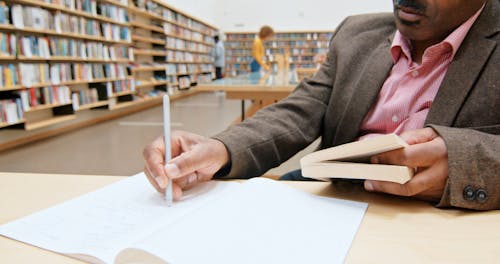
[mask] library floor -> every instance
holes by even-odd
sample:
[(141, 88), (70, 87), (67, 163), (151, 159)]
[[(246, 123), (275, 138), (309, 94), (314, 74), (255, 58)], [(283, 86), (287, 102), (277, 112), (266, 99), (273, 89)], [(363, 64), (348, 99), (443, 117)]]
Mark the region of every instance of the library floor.
[[(162, 110), (160, 106), (141, 112), (41, 141), (22, 147), (0, 153), (0, 171), (7, 172), (58, 173), (65, 174), (114, 175), (133, 175), (143, 170), (142, 148), (162, 133)], [(240, 102), (235, 100), (226, 100), (223, 93), (206, 93), (175, 101), (172, 105), (172, 129), (184, 130), (207, 136), (212, 135), (224, 129), (240, 116)], [(313, 151), (315, 146), (311, 146), (281, 166), (268, 172), (271, 175), (279, 175), (299, 167), (298, 159), (306, 153)]]

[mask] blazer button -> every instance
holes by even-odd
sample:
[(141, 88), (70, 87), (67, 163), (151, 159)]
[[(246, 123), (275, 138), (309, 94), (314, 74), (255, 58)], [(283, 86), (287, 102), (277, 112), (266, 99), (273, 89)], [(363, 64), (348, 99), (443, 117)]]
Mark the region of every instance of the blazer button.
[(463, 195), (464, 199), (468, 201), (472, 201), (476, 199), (476, 193), (475, 189), (470, 186), (466, 186), (463, 191)]
[(487, 192), (483, 189), (478, 189), (476, 193), (477, 198), (476, 196), (477, 201), (481, 202), (479, 203), (483, 203), (487, 200), (488, 196), (487, 198)]

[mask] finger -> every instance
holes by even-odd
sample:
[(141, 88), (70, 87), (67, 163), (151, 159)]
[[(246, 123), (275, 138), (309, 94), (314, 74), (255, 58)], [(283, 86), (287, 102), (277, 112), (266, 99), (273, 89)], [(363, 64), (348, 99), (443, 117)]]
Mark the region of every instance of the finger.
[(176, 179), (175, 182), (181, 189), (187, 189), (192, 186), (199, 182), (199, 177), (197, 173), (193, 173), (191, 174), (190, 174), (181, 178)]
[(438, 135), (433, 128), (427, 127), (429, 128), (417, 129), (419, 130), (406, 131), (401, 134), (400, 137), (410, 145), (427, 142), (432, 140), (438, 136)]
[(180, 200), (183, 194), (182, 188), (177, 184), (174, 182), (172, 182), (172, 191), (174, 200)]
[(416, 174), (414, 176), (411, 180), (404, 184), (401, 184), (390, 182), (366, 180), (364, 186), (367, 191), (380, 192), (402, 196), (414, 196), (420, 194), (426, 195), (426, 192), (433, 193), (437, 190), (441, 190), (440, 194), (446, 183), (446, 179), (448, 174), (445, 165), (438, 163), (427, 169), (423, 170)]
[(146, 163), (146, 167), (147, 167), (152, 177), (156, 180), (158, 184), (161, 188), (165, 188), (166, 186), (165, 184), (168, 180), (164, 169), (164, 165), (165, 161), (164, 160), (165, 146), (163, 138), (159, 137), (144, 149), (143, 154)]
[(209, 166), (211, 161), (209, 152), (208, 152), (207, 148), (196, 148), (196, 147), (191, 150), (180, 155), (169, 161), (165, 167), (165, 170), (168, 177), (172, 177), (174, 179), (183, 177), (194, 173), (198, 170)]
[(150, 183), (158, 192), (163, 193), (164, 191), (159, 185), (158, 183), (152, 174), (147, 166), (145, 166), (144, 171), (146, 177)]
[(447, 154), (446, 147), (444, 141), (440, 138), (436, 138), (431, 141), (423, 143), (408, 146), (403, 149), (396, 150), (388, 152), (382, 153), (373, 157), (372, 158), (372, 163), (388, 164), (395, 165), (401, 165), (411, 167), (425, 167), (430, 166), (440, 159), (444, 158)]

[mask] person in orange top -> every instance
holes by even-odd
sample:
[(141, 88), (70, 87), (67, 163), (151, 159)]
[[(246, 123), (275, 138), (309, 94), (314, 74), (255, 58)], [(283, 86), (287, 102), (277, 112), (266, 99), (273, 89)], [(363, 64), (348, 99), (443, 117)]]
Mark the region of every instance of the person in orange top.
[(251, 72), (259, 72), (262, 66), (267, 72), (269, 70), (269, 66), (263, 60), (265, 55), (265, 51), (264, 42), (272, 38), (274, 34), (274, 30), (269, 26), (262, 26), (259, 33), (255, 39), (253, 43), (252, 50), (252, 55), (253, 59), (250, 65), (251, 68)]

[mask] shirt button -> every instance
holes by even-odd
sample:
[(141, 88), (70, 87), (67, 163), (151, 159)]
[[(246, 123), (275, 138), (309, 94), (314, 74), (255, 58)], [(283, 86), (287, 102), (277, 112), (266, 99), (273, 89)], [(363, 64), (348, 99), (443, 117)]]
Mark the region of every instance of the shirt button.
[(484, 203), (487, 199), (487, 192), (483, 189), (478, 189), (476, 193), (477, 198), (476, 198), (480, 203)]
[(475, 189), (470, 186), (466, 186), (463, 191), (463, 196), (465, 200), (469, 201), (473, 201), (476, 197), (476, 193)]
[(395, 123), (399, 121), (399, 118), (395, 115), (392, 116), (392, 121)]
[(413, 72), (411, 73), (414, 78), (415, 78), (419, 76), (419, 72), (417, 70), (413, 70), (415, 71), (411, 71)]

